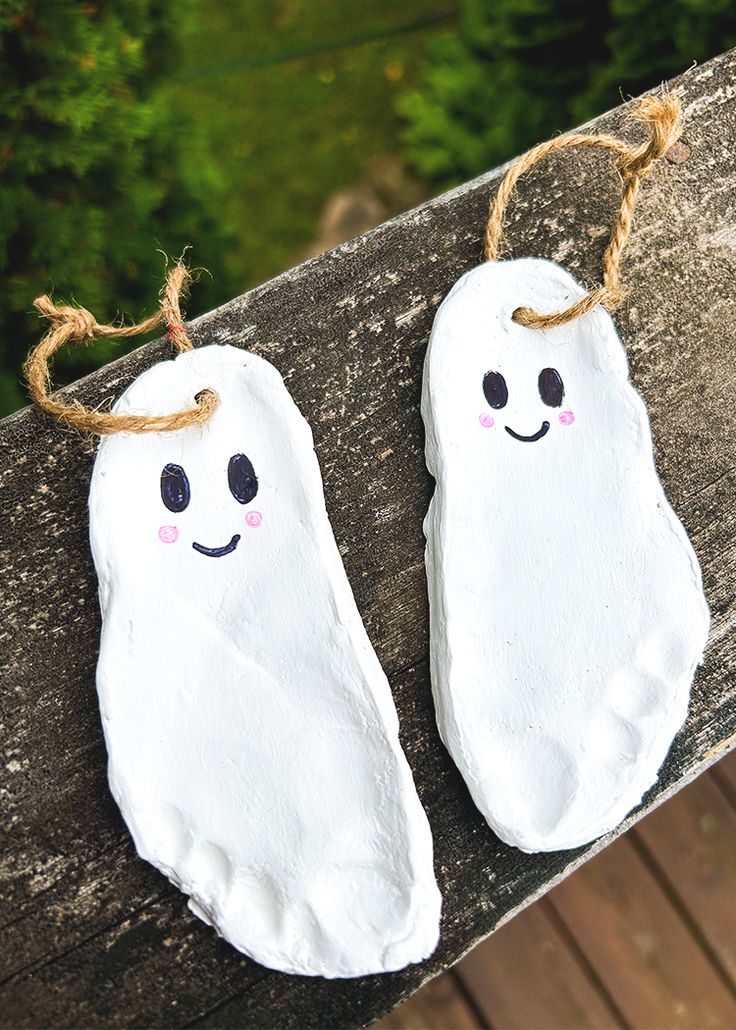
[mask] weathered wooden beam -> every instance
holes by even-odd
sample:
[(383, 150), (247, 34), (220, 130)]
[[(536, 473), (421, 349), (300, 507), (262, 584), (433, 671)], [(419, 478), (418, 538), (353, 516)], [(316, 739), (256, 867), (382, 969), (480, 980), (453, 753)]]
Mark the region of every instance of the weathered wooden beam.
[[(441, 947), (428, 963), (395, 974), (336, 983), (270, 973), (241, 956), (187, 911), (184, 897), (138, 858), (107, 789), (104, 748), (94, 685), (99, 629), (95, 578), (87, 543), (86, 497), (94, 447), (28, 408), (0, 423), (2, 538), (2, 841), (0, 863), (0, 1019), (6, 1026), (160, 1026), (345, 1027), (370, 1023), (584, 860), (596, 849), (529, 857), (500, 844), (479, 815), (436, 734), (427, 669), (427, 614), (421, 527), (432, 487), (424, 465), (419, 399), (424, 349), (436, 306), (457, 277), (479, 261), (486, 206), (501, 174), (496, 170), (284, 275), (195, 321), (192, 332), (199, 343), (215, 341), (251, 348), (277, 364), (313, 429), (335, 533), (367, 628), (392, 683), (407, 753), (434, 831), (437, 873), (445, 904)], [(690, 780), (736, 741), (735, 666), (736, 377), (733, 355), (736, 269), (735, 52), (689, 72), (676, 82), (683, 100), (689, 156), (681, 163), (661, 161), (643, 190), (623, 271), (633, 293), (614, 318), (629, 353), (633, 379), (649, 405), (660, 471), (669, 497), (687, 527), (701, 562), (714, 620), (706, 663), (697, 676), (689, 718), (639, 816)], [(594, 282), (619, 193), (616, 177), (604, 156), (569, 152), (535, 168), (521, 184), (508, 226), (509, 253), (546, 256), (563, 263), (582, 281)], [(170, 353), (162, 340), (132, 352), (69, 389), (86, 404), (117, 396), (138, 373)], [(632, 138), (636, 133), (619, 108), (590, 126)]]

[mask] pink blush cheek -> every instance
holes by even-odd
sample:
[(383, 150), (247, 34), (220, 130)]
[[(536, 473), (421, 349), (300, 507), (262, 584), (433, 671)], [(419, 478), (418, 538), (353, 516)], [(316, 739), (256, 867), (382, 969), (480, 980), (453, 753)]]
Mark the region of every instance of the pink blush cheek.
[(246, 515), (245, 520), (247, 525), (252, 528), (258, 528), (262, 522), (262, 516), (260, 512), (252, 511)]
[(559, 414), (559, 421), (561, 425), (565, 426), (569, 426), (574, 422), (575, 418), (573, 411), (564, 411)]
[(174, 543), (178, 540), (179, 534), (178, 528), (174, 526), (161, 526), (158, 531), (159, 539), (164, 543)]
[(485, 428), (490, 428), (494, 426), (494, 419), (488, 414), (484, 413), (479, 416), (479, 421), (481, 425)]

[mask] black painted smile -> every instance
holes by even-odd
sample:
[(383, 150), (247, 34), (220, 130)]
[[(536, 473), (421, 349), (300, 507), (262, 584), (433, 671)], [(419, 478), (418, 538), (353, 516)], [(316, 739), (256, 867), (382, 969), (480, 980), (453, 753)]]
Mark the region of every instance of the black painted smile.
[(533, 442), (542, 438), (548, 431), (550, 427), (550, 423), (545, 420), (538, 431), (534, 434), (529, 436), (519, 434), (508, 426), (504, 427), (507, 433), (517, 440), (528, 442)]
[(196, 551), (204, 555), (214, 557), (218, 557), (226, 555), (234, 551), (238, 544), (240, 539), (240, 534), (235, 534), (227, 545), (215, 548), (210, 548), (193, 541), (192, 546)]

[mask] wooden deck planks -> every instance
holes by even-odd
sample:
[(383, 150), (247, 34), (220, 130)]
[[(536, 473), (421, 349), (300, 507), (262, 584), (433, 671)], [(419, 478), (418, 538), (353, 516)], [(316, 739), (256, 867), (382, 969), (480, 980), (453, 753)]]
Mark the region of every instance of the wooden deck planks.
[(430, 981), (408, 1002), (391, 1013), (378, 1024), (382, 1030), (451, 1030), (475, 1030), (479, 1025), (479, 1014), (466, 1000), (462, 982), (453, 972), (449, 971)]
[[(469, 996), (478, 1015), (473, 1026), (525, 1030), (613, 1027), (683, 1027), (689, 1030), (736, 1025), (736, 966), (732, 963), (736, 938), (736, 806), (721, 789), (720, 781), (736, 780), (736, 755), (731, 755), (649, 816), (549, 894), (485, 940), (455, 966), (460, 1001)], [(377, 1026), (394, 1030), (452, 1030), (446, 998), (454, 983), (443, 979), (443, 1010), (435, 1010), (426, 986)]]
[[(736, 811), (721, 790), (715, 777), (706, 773), (669, 804), (654, 812), (630, 833), (643, 842), (650, 867), (676, 904), (686, 915), (704, 946), (711, 954), (711, 961), (720, 967), (724, 979), (736, 984)], [(736, 770), (736, 763), (732, 761), (728, 765)]]
[(620, 1025), (617, 1013), (569, 944), (544, 899), (531, 907), (469, 953), (455, 968), (484, 1019), (485, 1025), (513, 1030), (543, 1026), (548, 1030), (577, 1030), (615, 1027)]
[(723, 983), (656, 878), (626, 836), (578, 871), (574, 880), (559, 885), (549, 898), (631, 1027), (654, 1028), (731, 1028), (736, 1025), (736, 998)]
[(733, 755), (728, 757), (718, 762), (712, 769), (712, 774), (716, 782), (734, 807), (736, 807), (736, 763), (733, 759)]

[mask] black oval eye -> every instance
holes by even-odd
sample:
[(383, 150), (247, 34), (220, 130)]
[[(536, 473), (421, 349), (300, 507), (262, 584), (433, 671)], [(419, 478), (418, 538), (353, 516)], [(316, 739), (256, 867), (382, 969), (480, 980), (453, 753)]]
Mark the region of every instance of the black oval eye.
[(562, 379), (558, 371), (553, 368), (545, 368), (540, 373), (538, 379), (538, 386), (540, 397), (545, 404), (552, 407), (560, 407), (564, 396), (564, 387)]
[(485, 374), (483, 382), (483, 389), (485, 397), (488, 403), (492, 408), (497, 409), (503, 408), (506, 404), (508, 399), (508, 391), (505, 379), (500, 372), (490, 371)]
[(229, 487), (233, 495), (239, 503), (246, 504), (253, 500), (258, 490), (258, 481), (252, 463), (245, 454), (236, 454), (230, 458), (228, 466), (228, 479)]
[(160, 484), (163, 503), (169, 510), (176, 513), (184, 511), (190, 502), (190, 486), (186, 473), (181, 466), (174, 464), (167, 464), (162, 471)]

